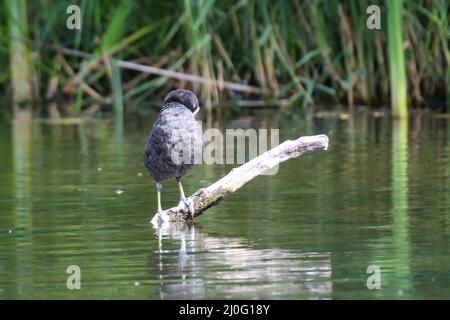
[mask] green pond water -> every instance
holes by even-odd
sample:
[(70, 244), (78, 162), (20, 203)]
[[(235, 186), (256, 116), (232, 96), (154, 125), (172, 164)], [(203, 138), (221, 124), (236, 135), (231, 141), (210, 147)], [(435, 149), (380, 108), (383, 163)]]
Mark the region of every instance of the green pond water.
[[(283, 163), (276, 175), (258, 177), (195, 220), (189, 227), (156, 229), (149, 223), (156, 209), (155, 187), (142, 163), (142, 150), (156, 113), (126, 119), (122, 127), (107, 119), (70, 124), (49, 124), (20, 114), (13, 122), (4, 117), (0, 122), (0, 299), (288, 299), (367, 299), (450, 298), (450, 120), (434, 118), (425, 114), (412, 117), (408, 123), (394, 123), (387, 117), (375, 118), (364, 113), (348, 118), (331, 116), (311, 117), (308, 121), (299, 115), (284, 116), (278, 111), (254, 111), (235, 119), (213, 121), (212, 126), (220, 128), (280, 128), (280, 141), (306, 135), (325, 133), (330, 137), (330, 150), (312, 153)], [(185, 191), (190, 194), (224, 176), (233, 165), (201, 165), (190, 171), (184, 180)], [(179, 200), (175, 181), (164, 182), (163, 207), (175, 206)], [(81, 289), (69, 290), (67, 267), (77, 265), (81, 272)], [(368, 266), (379, 266), (381, 289), (368, 290)]]

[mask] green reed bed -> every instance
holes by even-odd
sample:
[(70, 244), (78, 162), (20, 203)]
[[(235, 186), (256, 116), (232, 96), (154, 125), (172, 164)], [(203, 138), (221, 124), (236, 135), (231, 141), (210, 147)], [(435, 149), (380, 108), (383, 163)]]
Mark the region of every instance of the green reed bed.
[[(125, 109), (140, 108), (157, 95), (162, 95), (173, 87), (193, 87), (208, 105), (227, 100), (282, 100), (295, 105), (309, 105), (320, 102), (345, 103), (351, 108), (357, 104), (390, 105), (395, 115), (406, 116), (410, 107), (425, 107), (444, 111), (450, 99), (449, 0), (409, 0), (375, 1), (359, 0), (268, 1), (241, 0), (237, 1), (191, 0), (169, 1), (51, 1), (47, 0), (27, 1), (8, 1), (0, 7), (0, 86), (12, 93), (16, 99), (33, 98), (32, 91), (37, 91), (41, 100), (56, 101), (73, 101), (60, 110), (68, 114), (100, 109), (108, 111)], [(187, 81), (115, 67), (115, 60), (126, 60), (167, 70), (196, 75), (214, 81), (216, 85), (194, 84)], [(66, 7), (72, 4), (80, 5), (82, 15), (82, 30), (67, 30), (66, 25)], [(381, 30), (367, 29), (367, 6), (375, 4), (381, 8)], [(262, 93), (253, 93), (225, 90), (223, 81), (235, 82), (260, 88)], [(54, 47), (69, 48), (103, 57), (98, 60), (70, 56), (57, 51)]]

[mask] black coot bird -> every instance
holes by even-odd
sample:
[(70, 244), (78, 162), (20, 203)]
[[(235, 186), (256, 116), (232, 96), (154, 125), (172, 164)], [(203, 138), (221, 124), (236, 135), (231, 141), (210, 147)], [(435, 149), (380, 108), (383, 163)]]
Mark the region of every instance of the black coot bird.
[(156, 183), (158, 208), (158, 213), (162, 213), (161, 201), (162, 181), (171, 178), (175, 178), (178, 182), (180, 194), (180, 201), (185, 201), (185, 196), (181, 182), (181, 178), (197, 163), (201, 160), (203, 149), (203, 144), (201, 123), (196, 121), (194, 117), (199, 110), (199, 103), (195, 94), (188, 90), (178, 89), (170, 92), (165, 98), (159, 115), (149, 135), (144, 150), (144, 162), (152, 177)]

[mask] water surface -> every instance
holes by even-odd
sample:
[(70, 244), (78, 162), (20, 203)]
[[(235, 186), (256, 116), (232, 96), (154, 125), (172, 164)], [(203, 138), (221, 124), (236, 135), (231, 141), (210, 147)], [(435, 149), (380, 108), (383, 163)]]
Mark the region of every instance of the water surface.
[[(282, 164), (277, 175), (259, 177), (184, 228), (154, 229), (149, 222), (156, 208), (154, 186), (142, 163), (142, 149), (155, 114), (127, 119), (122, 127), (107, 119), (60, 125), (33, 120), (22, 114), (13, 123), (6, 119), (0, 123), (0, 299), (34, 298), (83, 299), (166, 299), (189, 298), (200, 299), (233, 298), (257, 299), (450, 298), (450, 121), (425, 115), (414, 117), (406, 124), (394, 123), (387, 117), (374, 118), (364, 113), (351, 118), (322, 115), (308, 120), (296, 115), (283, 116), (277, 111), (251, 112), (237, 119), (212, 122), (218, 128), (280, 128), (280, 140), (321, 133), (329, 135), (331, 143), (330, 150), (306, 155)], [(191, 171), (184, 180), (185, 190), (190, 194), (225, 175), (233, 167), (228, 165), (203, 165)], [(81, 290), (68, 290), (66, 268), (75, 264), (81, 268)], [(178, 192), (174, 180), (164, 184), (163, 207), (173, 206), (178, 202)], [(381, 290), (367, 289), (367, 268), (372, 265), (381, 268)]]

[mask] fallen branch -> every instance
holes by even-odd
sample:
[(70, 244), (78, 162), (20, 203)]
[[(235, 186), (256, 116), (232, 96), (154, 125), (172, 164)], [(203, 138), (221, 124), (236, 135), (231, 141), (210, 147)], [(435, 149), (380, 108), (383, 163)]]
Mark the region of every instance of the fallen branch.
[[(215, 80), (191, 74), (164, 69), (155, 67), (117, 59), (115, 59), (115, 62), (118, 67), (138, 71), (147, 73), (194, 83), (198, 83), (210, 86), (218, 86), (219, 82)], [(52, 45), (46, 45), (45, 47), (67, 55), (75, 56), (87, 59), (101, 61), (103, 57), (77, 50), (54, 46)], [(225, 89), (256, 94), (264, 94), (266, 92), (260, 88), (243, 84), (223, 81), (219, 84)]]
[(329, 141), (327, 135), (318, 135), (301, 137), (296, 140), (289, 140), (268, 151), (237, 168), (232, 169), (227, 175), (211, 185), (205, 188), (200, 189), (191, 196), (187, 198), (186, 202), (155, 215), (152, 220), (152, 223), (185, 221), (200, 215), (206, 210), (222, 201), (227, 196), (240, 188), (255, 177), (285, 161), (302, 155), (311, 152), (319, 150), (327, 150)]

